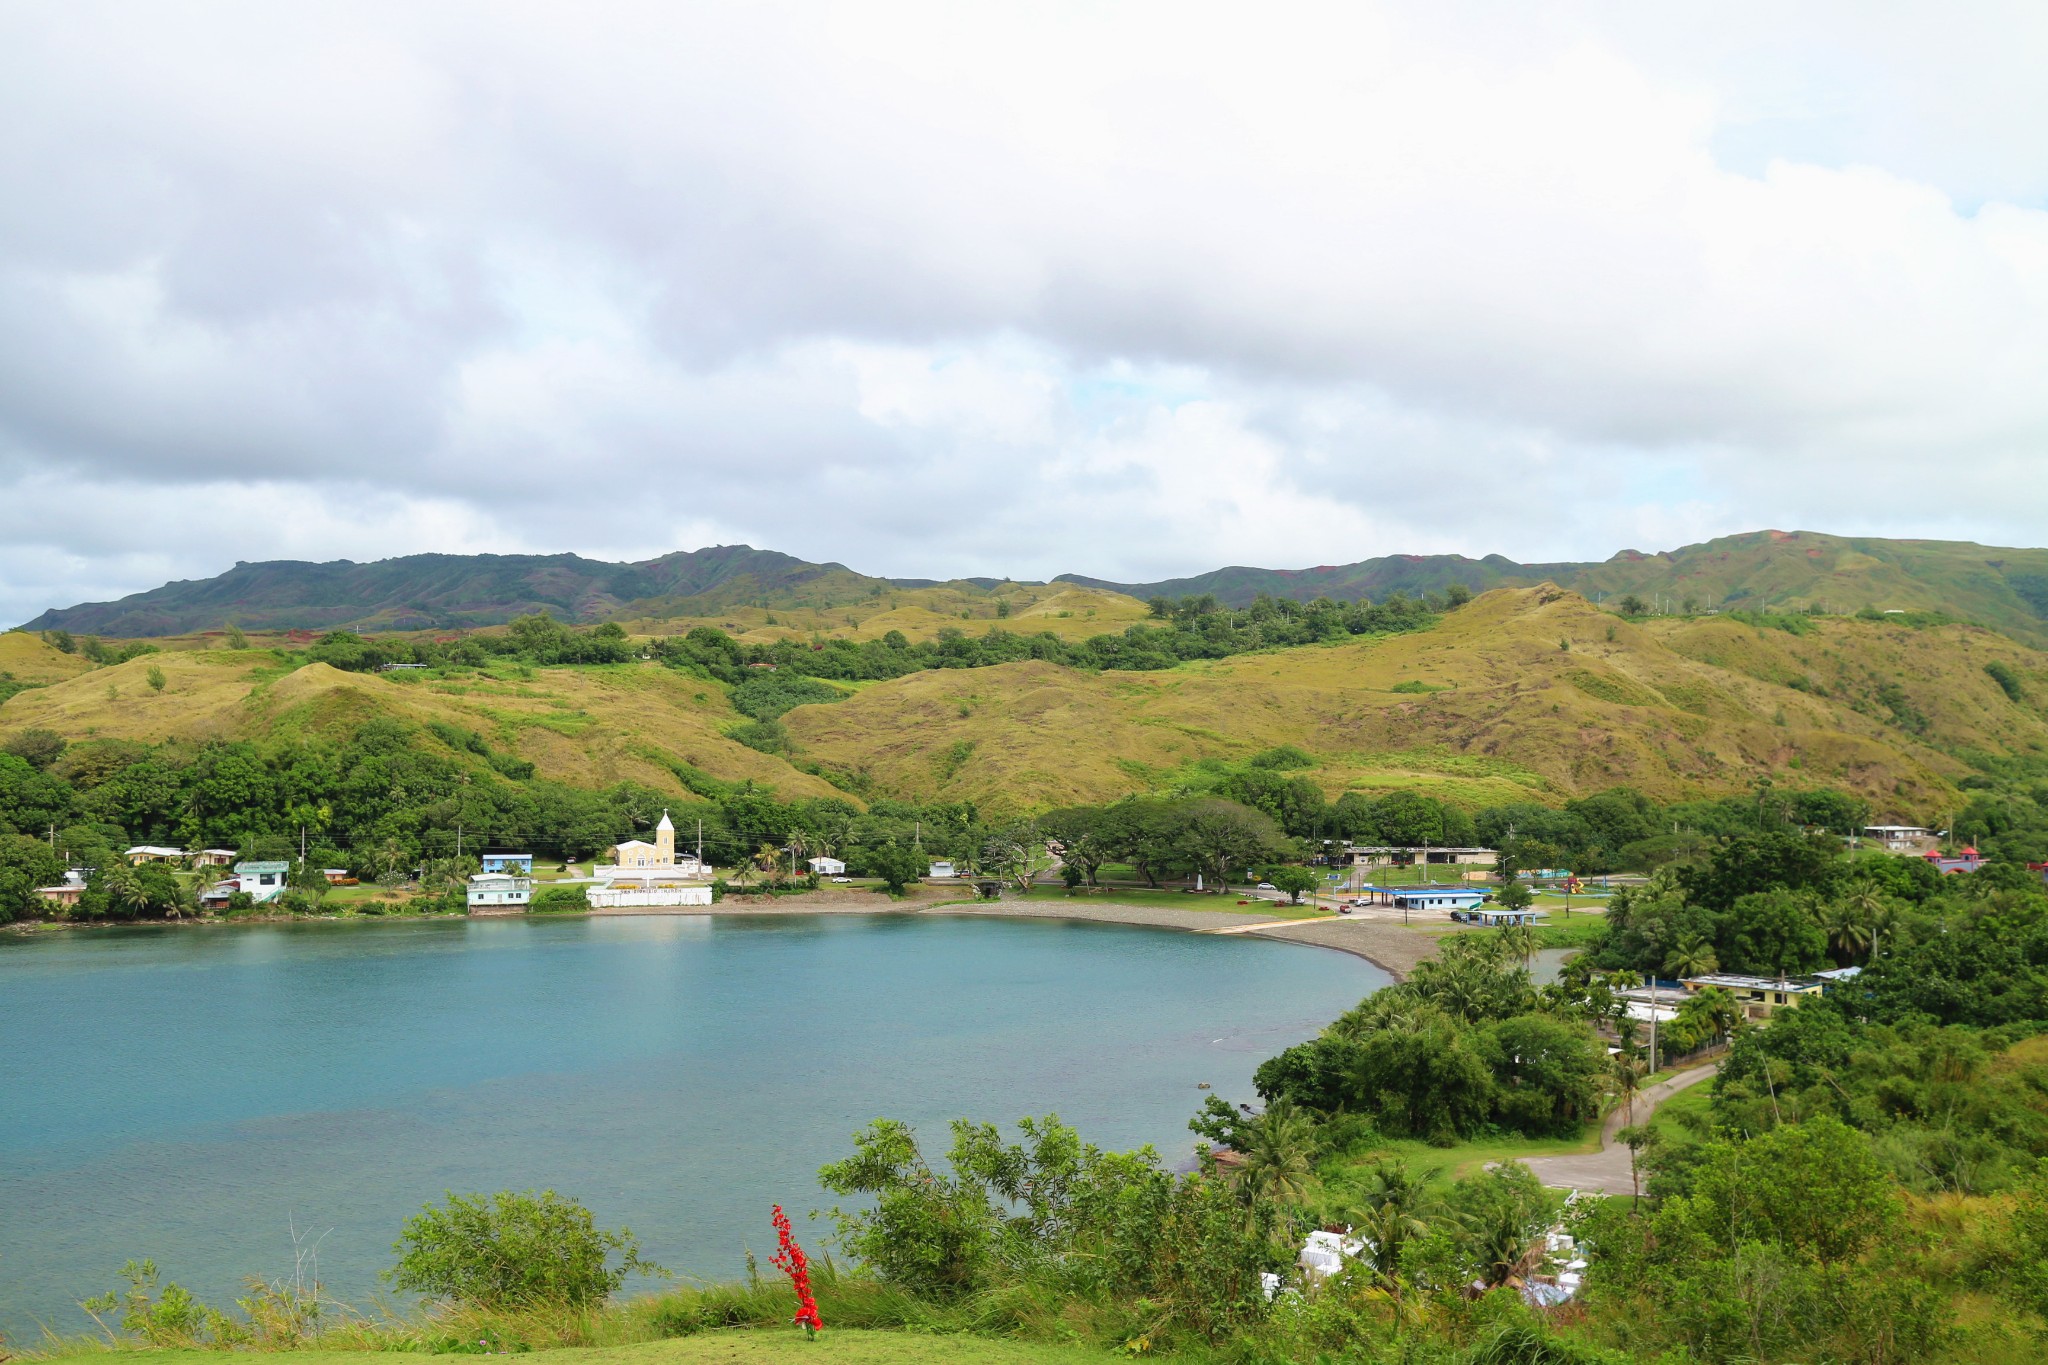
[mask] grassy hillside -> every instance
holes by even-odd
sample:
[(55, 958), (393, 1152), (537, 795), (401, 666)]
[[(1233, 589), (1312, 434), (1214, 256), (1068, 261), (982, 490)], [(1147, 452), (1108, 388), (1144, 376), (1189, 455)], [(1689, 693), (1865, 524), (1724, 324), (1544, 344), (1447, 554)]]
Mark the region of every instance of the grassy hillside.
[(1387, 556), (1354, 564), (1295, 570), (1236, 568), (1152, 584), (1119, 584), (1077, 577), (1073, 581), (1141, 598), (1212, 593), (1225, 604), (1242, 605), (1261, 592), (1306, 601), (1318, 596), (1381, 598), (1396, 590), (1419, 595), (1460, 581), (1475, 590), (1553, 582), (1592, 598), (1630, 595), (1669, 602), (1669, 610), (1794, 607), (1821, 605), (1843, 615), (1865, 608), (1942, 611), (2048, 644), (2048, 550), (1983, 547), (1972, 543), (1849, 538), (1811, 532), (1758, 531), (1655, 554), (1626, 550), (1601, 563), (1518, 564), (1499, 556)]
[[(1783, 648), (1770, 631), (1718, 621), (1690, 634), (1671, 623), (1631, 626), (1556, 588), (1488, 593), (1429, 632), (1196, 663), (1163, 673), (1086, 675), (1041, 662), (922, 674), (867, 688), (846, 703), (793, 710), (783, 720), (805, 756), (871, 774), (882, 791), (1038, 805), (1097, 800), (1173, 784), (1177, 771), (1209, 759), (1240, 759), (1277, 744), (1296, 744), (1318, 759), (1311, 775), (1331, 794), (1413, 787), (1470, 805), (1516, 797), (1551, 801), (1625, 782), (1661, 799), (1739, 789), (1757, 772), (1795, 770), (1803, 781), (1837, 784), (1869, 796), (1881, 811), (1940, 804), (1968, 768), (1937, 745), (1990, 745), (2022, 750), (2048, 743), (2048, 724), (2034, 705), (2011, 702), (1973, 660), (1998, 653), (2039, 677), (2042, 657), (1984, 632), (1952, 627), (1925, 633), (1855, 621), (1829, 622), (1812, 640), (1863, 678), (1885, 666), (1912, 669), (1910, 695), (1930, 698), (1923, 733), (1856, 709), (1863, 695), (1825, 696), (1784, 685), (1765, 666), (1721, 666), (1702, 657), (1698, 639), (1721, 638), (1733, 661), (1735, 641), (1758, 636), (1757, 659)], [(1943, 638), (1969, 642), (1960, 660), (1939, 644)]]
[(63, 680), (92, 669), (91, 661), (76, 654), (67, 654), (46, 643), (40, 636), (17, 631), (0, 633), (0, 678), (22, 683), (44, 684)]
[[(1973, 754), (2048, 756), (2048, 656), (1983, 628), (1804, 616), (1758, 626), (1726, 616), (1627, 622), (1555, 587), (1495, 590), (1418, 633), (1243, 655), (1155, 672), (1087, 673), (1041, 661), (916, 673), (893, 681), (848, 685), (849, 700), (794, 709), (781, 720), (796, 748), (790, 759), (754, 751), (724, 736), (743, 720), (720, 685), (653, 664), (533, 669), (511, 663), (452, 675), (343, 673), (319, 664), (288, 671), (271, 653), (217, 648), (156, 654), (57, 680), (0, 703), (0, 733), (42, 725), (71, 737), (157, 739), (335, 733), (376, 714), (458, 725), (557, 779), (593, 787), (628, 778), (673, 791), (695, 770), (722, 780), (752, 779), (791, 797), (834, 791), (804, 766), (863, 777), (869, 794), (968, 800), (1015, 811), (1207, 784), (1201, 768), (1284, 744), (1306, 750), (1325, 795), (1414, 789), (1471, 807), (1527, 798), (1551, 803), (1625, 782), (1660, 800), (1739, 790), (1760, 772), (1794, 783), (1839, 785), (1868, 797), (1880, 815), (1920, 818), (1947, 808)], [(1006, 584), (901, 589), (839, 617), (838, 630), (860, 638), (943, 629), (978, 589), (1012, 605), (1005, 623), (1027, 631), (1041, 622), (1092, 635), (1142, 611), (1134, 601), (1079, 590)], [(783, 609), (772, 626), (739, 610), (703, 619), (757, 639), (805, 638), (826, 624)], [(77, 670), (84, 662), (19, 634), (3, 637), (25, 669)], [(161, 695), (146, 685), (150, 667), (167, 674)]]
[(1049, 632), (1075, 641), (1099, 634), (1117, 633), (1148, 616), (1144, 604), (1125, 596), (1071, 585), (1003, 583), (990, 587), (961, 582), (914, 588), (889, 588), (840, 605), (735, 605), (713, 613), (676, 616), (633, 615), (621, 619), (629, 631), (641, 635), (681, 634), (698, 625), (713, 626), (750, 645), (826, 636), (866, 641), (897, 630), (913, 642), (929, 640), (950, 628), (977, 635), (996, 625), (1022, 633)]
[[(421, 724), (440, 721), (480, 733), (495, 750), (532, 761), (542, 775), (590, 788), (630, 779), (663, 790), (684, 790), (675, 765), (684, 764), (724, 781), (754, 780), (788, 797), (835, 794), (828, 783), (724, 737), (723, 730), (744, 721), (719, 686), (655, 665), (531, 669), (501, 668), (443, 680), (408, 674), (348, 674), (319, 663), (285, 671), (268, 652), (219, 650), (154, 654), (16, 695), (0, 706), (0, 735), (39, 726), (77, 740), (92, 737), (145, 741), (338, 734), (382, 714)], [(147, 670), (155, 666), (167, 675), (161, 694), (148, 687)]]

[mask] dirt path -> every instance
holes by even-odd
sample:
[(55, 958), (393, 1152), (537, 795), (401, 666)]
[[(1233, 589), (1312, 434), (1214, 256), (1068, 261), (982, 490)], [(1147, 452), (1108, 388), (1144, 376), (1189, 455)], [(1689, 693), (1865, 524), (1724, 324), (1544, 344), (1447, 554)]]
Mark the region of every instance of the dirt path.
[[(1524, 1163), (1546, 1186), (1612, 1194), (1633, 1194), (1629, 1149), (1615, 1139), (1619, 1131), (1631, 1123), (1631, 1110), (1625, 1105), (1608, 1116), (1601, 1129), (1601, 1150), (1595, 1153), (1526, 1159)], [(1719, 1067), (1716, 1062), (1682, 1071), (1638, 1093), (1633, 1104), (1633, 1123), (1642, 1125), (1664, 1100), (1713, 1076)]]

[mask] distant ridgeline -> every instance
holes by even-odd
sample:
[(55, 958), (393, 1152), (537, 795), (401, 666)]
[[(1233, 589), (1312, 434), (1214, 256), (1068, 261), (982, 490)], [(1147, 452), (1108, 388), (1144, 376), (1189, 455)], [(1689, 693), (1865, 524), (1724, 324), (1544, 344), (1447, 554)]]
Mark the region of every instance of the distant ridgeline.
[[(119, 600), (48, 610), (27, 625), (129, 639), (224, 629), (382, 630), (447, 629), (499, 624), (542, 610), (575, 622), (709, 616), (736, 606), (840, 608), (900, 591), (944, 587), (983, 600), (1012, 585), (1000, 579), (886, 579), (738, 544), (676, 553), (640, 563), (614, 564), (573, 555), (414, 555), (367, 564), (282, 561), (239, 565), (214, 579), (173, 583)], [(1653, 554), (1624, 551), (1603, 562), (1524, 564), (1498, 557), (1396, 555), (1302, 570), (1229, 567), (1194, 577), (1150, 583), (1121, 583), (1071, 574), (1054, 581), (1140, 599), (1212, 598), (1221, 607), (1247, 607), (1262, 595), (1289, 601), (1377, 601), (1399, 592), (1415, 599), (1462, 585), (1473, 592), (1553, 582), (1596, 600), (1636, 596), (1658, 612), (1689, 614), (1704, 610), (1939, 611), (2048, 644), (2048, 549), (2002, 549), (1957, 542), (1847, 538), (1809, 532), (1760, 531)]]

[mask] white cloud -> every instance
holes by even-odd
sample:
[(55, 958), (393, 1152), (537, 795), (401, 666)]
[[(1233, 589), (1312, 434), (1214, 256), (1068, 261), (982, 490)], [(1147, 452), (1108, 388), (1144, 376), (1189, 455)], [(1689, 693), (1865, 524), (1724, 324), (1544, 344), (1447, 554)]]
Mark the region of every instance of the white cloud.
[[(615, 558), (738, 538), (879, 573), (1169, 576), (1235, 562), (1330, 563), (1401, 550), (1580, 558), (1760, 525), (2031, 540), (2048, 505), (2048, 98), (2037, 78), (2048, 22), (2031, 6), (1870, 15), (1863, 6), (1133, 5), (74, 5), (0, 15), (0, 499), (35, 513), (0, 513), (0, 616), (136, 588), (273, 554), (358, 558), (423, 549), (571, 549)], [(234, 505), (253, 532), (195, 534), (184, 507)], [(1976, 489), (1928, 522), (1930, 481)]]

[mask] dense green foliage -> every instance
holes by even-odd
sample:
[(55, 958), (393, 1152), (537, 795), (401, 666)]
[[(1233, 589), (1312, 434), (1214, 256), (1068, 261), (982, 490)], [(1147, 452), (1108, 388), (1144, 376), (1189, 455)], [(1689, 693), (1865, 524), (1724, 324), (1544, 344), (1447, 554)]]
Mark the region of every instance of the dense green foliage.
[[(1539, 993), (1513, 951), (1517, 940), (1508, 933), (1452, 937), (1437, 958), (1422, 964), (1408, 981), (1376, 992), (1329, 1027), (1321, 1037), (1287, 1050), (1258, 1068), (1256, 1086), (1269, 1102), (1285, 1100), (1326, 1116), (1361, 1115), (1387, 1135), (1423, 1137), (1443, 1144), (1491, 1130), (1537, 1135), (1570, 1134), (1597, 1114), (1607, 1077), (1606, 1052), (1579, 1003), (1560, 992)], [(1211, 1129), (1209, 1135), (1227, 1141), (1235, 1134)]]
[(546, 1304), (585, 1305), (604, 1301), (634, 1272), (659, 1272), (659, 1268), (641, 1260), (631, 1231), (598, 1229), (589, 1209), (548, 1189), (538, 1194), (503, 1192), (491, 1196), (447, 1194), (444, 1206), (429, 1206), (407, 1223), (393, 1249), (401, 1258), (386, 1276), (395, 1287), (456, 1303), (500, 1308)]

